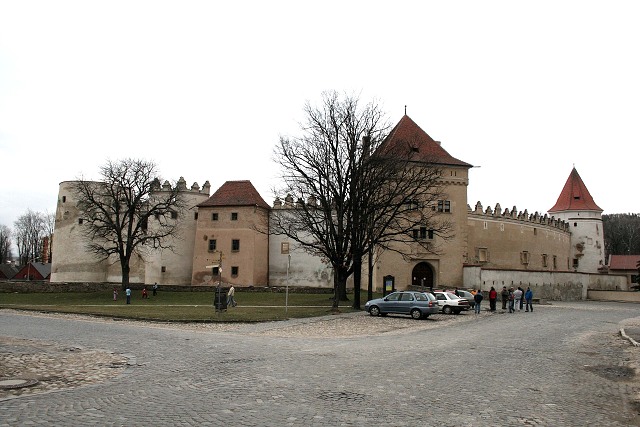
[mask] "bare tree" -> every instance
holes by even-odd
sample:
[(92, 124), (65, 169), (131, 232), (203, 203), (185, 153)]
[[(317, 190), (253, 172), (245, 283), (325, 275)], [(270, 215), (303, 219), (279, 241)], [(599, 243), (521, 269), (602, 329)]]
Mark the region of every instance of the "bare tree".
[(30, 262), (40, 260), (42, 255), (43, 238), (45, 234), (45, 216), (41, 213), (32, 211), (29, 209), (26, 213), (20, 216), (14, 223), (15, 242), (18, 248), (19, 261), (21, 265), (25, 265)]
[[(180, 195), (181, 188), (174, 186), (168, 189), (161, 189), (155, 163), (133, 159), (126, 159), (115, 162), (109, 161), (101, 168), (102, 181), (98, 182), (81, 179), (76, 181), (73, 190), (78, 201), (78, 209), (85, 225), (83, 231), (88, 250), (104, 261), (114, 255), (120, 263), (122, 274), (122, 286), (124, 290), (129, 284), (130, 270), (130, 261), (133, 255), (137, 254), (143, 259), (148, 251), (162, 248), (172, 250), (172, 238), (178, 238), (177, 217), (183, 212), (184, 204)], [(152, 226), (148, 225), (151, 219), (156, 219)]]
[[(306, 121), (301, 127), (302, 135), (298, 137), (282, 137), (275, 151), (275, 158), (282, 170), (283, 188), (275, 190), (277, 195), (296, 195), (298, 202), (284, 210), (274, 210), (271, 219), (271, 232), (289, 237), (308, 253), (321, 257), (330, 263), (334, 271), (334, 308), (338, 308), (338, 301), (346, 299), (346, 280), (354, 271), (354, 306), (359, 307), (362, 259), (376, 248), (404, 253), (410, 249), (408, 242), (429, 245), (413, 233), (415, 229), (435, 230), (429, 209), (423, 209), (441, 193), (438, 183), (440, 169), (427, 162), (417, 162), (412, 158), (410, 140), (390, 147), (383, 144), (389, 128), (378, 105), (372, 102), (361, 107), (357, 97), (330, 92), (323, 94), (322, 106), (316, 108), (307, 103), (305, 107)], [(439, 227), (443, 235), (447, 234), (446, 224)]]
[(603, 223), (606, 258), (610, 255), (633, 255), (640, 254), (640, 215), (636, 214), (613, 214), (602, 216)]
[(12, 255), (11, 250), (12, 239), (11, 230), (5, 225), (0, 225), (0, 263), (4, 264), (5, 263), (10, 260)]
[(44, 212), (43, 217), (43, 232), (44, 236), (48, 238), (47, 253), (42, 255), (44, 256), (46, 255), (47, 262), (52, 263), (52, 251), (53, 237), (55, 226), (55, 213)]

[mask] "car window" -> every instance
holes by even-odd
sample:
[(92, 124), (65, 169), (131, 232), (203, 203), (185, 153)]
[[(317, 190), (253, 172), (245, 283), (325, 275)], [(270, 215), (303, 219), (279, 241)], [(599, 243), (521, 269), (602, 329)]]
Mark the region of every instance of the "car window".
[(388, 301), (398, 301), (400, 297), (401, 294), (399, 293), (392, 293), (388, 295), (384, 298)]
[(445, 300), (447, 299), (445, 295), (443, 294), (437, 294), (436, 297), (438, 300)]
[(407, 292), (406, 293), (402, 293), (401, 296), (400, 300), (403, 301), (413, 301), (414, 298), (412, 294)]
[(426, 295), (427, 294), (418, 293), (414, 293), (414, 296), (417, 301), (427, 301), (428, 299)]
[(452, 293), (447, 293), (447, 295), (449, 298), (450, 299), (459, 299), (461, 298), (456, 295)]

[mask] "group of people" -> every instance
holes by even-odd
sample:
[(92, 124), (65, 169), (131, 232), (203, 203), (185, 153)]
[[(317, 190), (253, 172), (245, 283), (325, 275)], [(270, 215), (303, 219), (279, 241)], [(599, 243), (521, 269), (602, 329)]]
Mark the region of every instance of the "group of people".
[[(130, 287), (127, 287), (125, 291), (126, 300), (126, 304), (130, 304), (131, 302), (131, 298), (132, 292)], [(158, 286), (157, 282), (152, 286), (153, 296), (157, 296)], [(147, 289), (145, 286), (142, 291), (142, 296), (143, 300), (148, 298), (148, 294)], [(117, 301), (118, 294), (118, 290), (114, 286), (113, 293), (113, 301)]]
[[(526, 307), (525, 312), (533, 312), (533, 307), (532, 303), (533, 297), (533, 293), (529, 286), (525, 292), (521, 287), (507, 289), (504, 285), (500, 295), (502, 303), (502, 309), (506, 310), (508, 305), (509, 313), (514, 313), (516, 309), (521, 310)], [(483, 301), (484, 297), (481, 290), (476, 291), (474, 290), (470, 292), (473, 294), (475, 304), (474, 309), (478, 315), (481, 311), (481, 302)], [(495, 312), (498, 295), (496, 289), (492, 285), (489, 295), (490, 311)]]

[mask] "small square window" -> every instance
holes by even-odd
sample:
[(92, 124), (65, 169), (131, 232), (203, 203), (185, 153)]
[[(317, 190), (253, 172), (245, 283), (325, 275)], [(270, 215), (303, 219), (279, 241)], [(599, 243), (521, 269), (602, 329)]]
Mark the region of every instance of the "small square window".
[(216, 249), (216, 240), (214, 239), (210, 239), (208, 243), (208, 251), (211, 252), (215, 251)]
[(521, 259), (521, 263), (525, 265), (529, 264), (529, 253), (526, 251), (524, 251), (520, 253)]
[(232, 212), (231, 215), (231, 220), (234, 221), (238, 220), (238, 213), (236, 212)]
[(239, 239), (233, 239), (232, 242), (232, 251), (239, 251), (240, 247), (240, 243)]
[(232, 266), (231, 269), (231, 274), (232, 276), (236, 276), (238, 275), (239, 267), (235, 266)]
[(161, 266), (161, 272), (164, 273), (166, 272), (166, 266)]
[(486, 248), (479, 248), (478, 251), (478, 262), (487, 262), (488, 260), (488, 249)]
[(451, 202), (448, 200), (439, 200), (437, 204), (437, 208), (438, 212), (451, 212)]
[(217, 276), (220, 274), (220, 271), (218, 266), (212, 268), (212, 275)]
[(218, 213), (212, 213), (212, 221), (218, 221)]
[(81, 218), (78, 219), (78, 224), (82, 225), (83, 223), (83, 219)]
[(174, 211), (171, 211), (171, 218), (173, 219), (177, 219), (178, 217), (178, 213)]

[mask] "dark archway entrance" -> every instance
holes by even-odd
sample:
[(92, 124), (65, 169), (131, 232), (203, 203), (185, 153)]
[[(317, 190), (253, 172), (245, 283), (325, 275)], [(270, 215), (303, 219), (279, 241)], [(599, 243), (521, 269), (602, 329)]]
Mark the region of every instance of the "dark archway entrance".
[(434, 280), (433, 269), (429, 263), (425, 262), (420, 262), (413, 268), (412, 275), (412, 285), (414, 286), (423, 287), (427, 289), (432, 289), (434, 285)]

